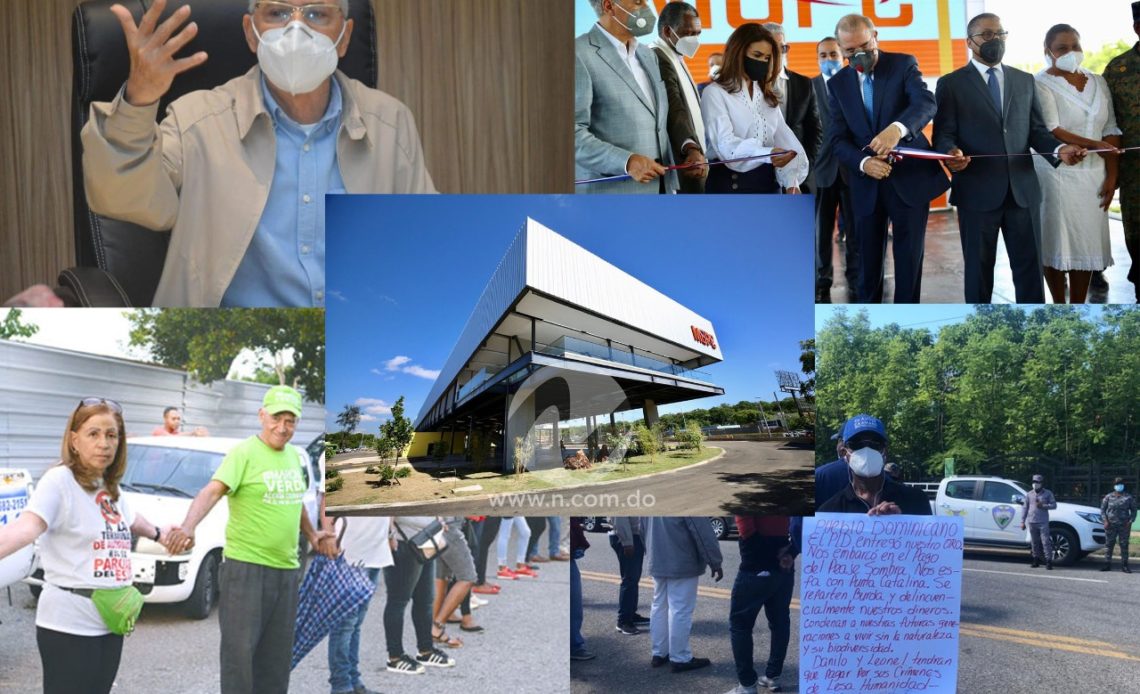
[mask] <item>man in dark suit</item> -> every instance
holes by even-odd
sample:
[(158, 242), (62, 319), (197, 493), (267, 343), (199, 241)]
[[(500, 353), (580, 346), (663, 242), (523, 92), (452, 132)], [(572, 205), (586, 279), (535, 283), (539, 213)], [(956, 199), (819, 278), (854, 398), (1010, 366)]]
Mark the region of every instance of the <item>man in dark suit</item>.
[(817, 154), (822, 142), (823, 135), (811, 81), (808, 77), (786, 69), (789, 46), (786, 42), (784, 30), (780, 24), (766, 23), (763, 27), (773, 34), (784, 57), (780, 64), (784, 67), (776, 81), (775, 88), (780, 100), (780, 108), (786, 122), (795, 136), (803, 146), (809, 162), (809, 170), (808, 179), (800, 187), (802, 192), (807, 193), (814, 192), (815, 186), (813, 175)]
[(936, 102), (923, 81), (914, 56), (881, 52), (877, 47), (877, 33), (870, 19), (853, 13), (840, 19), (835, 32), (841, 51), (850, 63), (830, 80), (830, 126), (827, 138), (841, 164), (848, 170), (855, 217), (855, 237), (859, 245), (860, 270), (857, 297), (860, 303), (882, 302), (888, 222), (893, 230), (893, 253), (895, 276), (894, 303), (918, 303), (920, 296), (924, 243), (930, 201), (949, 188), (949, 181), (937, 161), (909, 158), (892, 163), (886, 155), (901, 143), (916, 149), (931, 149), (922, 129), (934, 116)]
[[(665, 5), (658, 17), (658, 35), (652, 50), (656, 53), (668, 100), (667, 129), (675, 160), (684, 164), (700, 164), (706, 161), (703, 153), (704, 141), (704, 126), (697, 87), (683, 58), (693, 58), (699, 47), (699, 39), (702, 29), (699, 15), (695, 7), (683, 2), (675, 1)], [(704, 183), (708, 167), (697, 167), (680, 171), (680, 193), (699, 194), (704, 193)]]
[(970, 63), (939, 79), (936, 89), (937, 109), (934, 125), (934, 144), (936, 150), (956, 156), (947, 163), (954, 176), (950, 204), (956, 204), (965, 266), (965, 301), (969, 303), (989, 303), (992, 298), (997, 237), (1001, 229), (1012, 271), (1017, 303), (1043, 303), (1045, 299), (1040, 254), (1040, 213), (1041, 193), (1031, 156), (996, 157), (973, 160), (965, 153), (1027, 155), (1031, 147), (1038, 152), (1054, 154), (1048, 160), (1057, 167), (1057, 156), (1067, 164), (1079, 163), (1085, 155), (1083, 148), (1061, 144), (1044, 125), (1033, 75), (1002, 64), (1006, 34), (997, 16), (986, 12), (969, 20), (966, 37), (972, 54)]
[[(854, 295), (858, 274), (858, 245), (855, 240), (852, 206), (846, 171), (840, 167), (828, 140), (824, 139), (813, 167), (816, 192), (815, 220), (816, 226), (816, 302), (830, 303), (830, 290), (833, 280), (832, 244), (838, 210), (844, 232), (848, 235), (845, 244), (845, 271), (850, 294)], [(822, 129), (826, 133), (830, 123), (830, 97), (827, 82), (841, 67), (838, 43), (832, 36), (817, 42), (817, 51), (821, 74), (811, 80)]]

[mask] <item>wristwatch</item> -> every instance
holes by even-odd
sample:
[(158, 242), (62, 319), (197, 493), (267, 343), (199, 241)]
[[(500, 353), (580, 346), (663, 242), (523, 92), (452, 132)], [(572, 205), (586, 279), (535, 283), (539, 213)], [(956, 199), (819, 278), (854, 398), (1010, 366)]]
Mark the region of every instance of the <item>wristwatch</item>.
[(155, 534), (153, 538), (153, 541), (157, 542), (160, 540), (161, 534), (161, 530), (159, 527), (155, 526)]

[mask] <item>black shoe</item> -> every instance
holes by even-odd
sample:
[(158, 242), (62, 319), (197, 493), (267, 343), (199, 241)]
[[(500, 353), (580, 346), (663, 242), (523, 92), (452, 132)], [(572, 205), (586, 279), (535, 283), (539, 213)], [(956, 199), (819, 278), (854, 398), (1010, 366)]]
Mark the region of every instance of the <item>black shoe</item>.
[(583, 661), (594, 659), (597, 655), (584, 648), (570, 653), (570, 660)]
[(711, 661), (707, 658), (692, 657), (689, 661), (678, 663), (672, 663), (672, 673), (678, 673), (699, 669), (711, 665)]
[(633, 623), (618, 623), (615, 628), (617, 632), (627, 635), (636, 635), (642, 633)]
[(668, 656), (652, 656), (650, 665), (655, 668), (660, 667), (669, 663), (670, 662)]
[(1051, 561), (1046, 563), (1046, 569), (1051, 571), (1053, 568), (1052, 562)]
[(1101, 567), (1100, 571), (1103, 572), (1107, 572), (1111, 570), (1111, 560)]
[(642, 616), (635, 612), (631, 619), (631, 623), (637, 626), (647, 625), (651, 622), (650, 618)]
[(1128, 565), (1127, 566), (1126, 564), (1122, 566), (1122, 571), (1125, 573), (1132, 573), (1132, 572)]
[(1039, 560), (1035, 559), (1031, 562), (1030, 568), (1038, 568), (1040, 565)]

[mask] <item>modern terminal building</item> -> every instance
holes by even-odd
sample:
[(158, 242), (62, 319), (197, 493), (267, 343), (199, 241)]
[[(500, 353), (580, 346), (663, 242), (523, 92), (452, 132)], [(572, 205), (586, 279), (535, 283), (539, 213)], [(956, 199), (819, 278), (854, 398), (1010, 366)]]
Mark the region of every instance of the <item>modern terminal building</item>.
[[(488, 282), (416, 419), (412, 456), (425, 454), (424, 442), (435, 442), (438, 449), (506, 471), (514, 469), (514, 442), (529, 435), (535, 449), (531, 468), (551, 467), (561, 462), (559, 423), (585, 420), (588, 432), (613, 421), (616, 413), (640, 408), (648, 425), (657, 421), (657, 406), (725, 393), (699, 368), (722, 361), (722, 352), (711, 321), (528, 217)], [(600, 445), (597, 434), (590, 435), (589, 448)]]

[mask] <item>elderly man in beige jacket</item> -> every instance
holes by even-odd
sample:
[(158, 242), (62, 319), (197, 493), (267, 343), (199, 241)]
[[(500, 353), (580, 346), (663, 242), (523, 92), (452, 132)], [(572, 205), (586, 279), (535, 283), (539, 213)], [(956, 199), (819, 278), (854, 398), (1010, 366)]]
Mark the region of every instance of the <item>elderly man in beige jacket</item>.
[(172, 229), (170, 245), (154, 302), (155, 306), (323, 306), (325, 297), (324, 248), (324, 197), (326, 193), (435, 193), (411, 113), (402, 103), (335, 70), (339, 58), (345, 55), (353, 29), (347, 0), (252, 1), (242, 23), (249, 48), (258, 55), (258, 67), (214, 89), (189, 93), (171, 103), (161, 124), (156, 123), (158, 103), (176, 76), (207, 61), (204, 51), (180, 59), (173, 56), (198, 34), (187, 4), (159, 23), (166, 0), (157, 0), (136, 25), (128, 10), (118, 4), (111, 8), (122, 24), (131, 57), (130, 74), (124, 88), (111, 103), (95, 103), (82, 134), (84, 175), (89, 205), (97, 213), (157, 230)]

